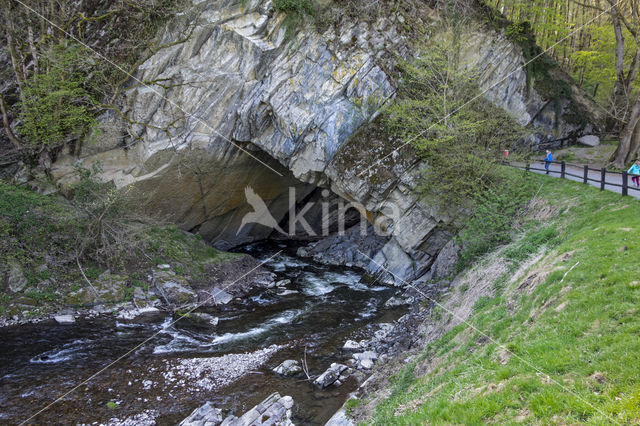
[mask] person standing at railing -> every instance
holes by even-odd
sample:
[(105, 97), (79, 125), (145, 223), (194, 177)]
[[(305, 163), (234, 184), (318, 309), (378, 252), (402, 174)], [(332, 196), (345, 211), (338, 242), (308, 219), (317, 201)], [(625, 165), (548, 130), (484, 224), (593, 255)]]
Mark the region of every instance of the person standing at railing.
[(635, 161), (635, 163), (631, 166), (627, 172), (628, 174), (632, 175), (632, 182), (638, 187), (640, 187), (640, 159)]
[(546, 150), (546, 156), (544, 160), (545, 164), (546, 175), (547, 173), (548, 175), (550, 171), (549, 169), (550, 165), (553, 160), (553, 158), (552, 154), (550, 150)]

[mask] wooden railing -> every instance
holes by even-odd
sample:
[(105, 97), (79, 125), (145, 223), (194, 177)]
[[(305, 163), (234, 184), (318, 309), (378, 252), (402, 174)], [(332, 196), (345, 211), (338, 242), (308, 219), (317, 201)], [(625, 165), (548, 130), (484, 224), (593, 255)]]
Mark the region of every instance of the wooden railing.
[[(505, 161), (506, 165), (530, 171), (543, 172), (561, 178), (574, 178), (571, 180), (581, 181), (585, 184), (596, 183), (602, 191), (608, 186), (616, 188), (615, 192), (621, 193), (621, 195), (625, 196), (629, 195), (629, 191), (637, 191), (637, 193), (633, 193), (635, 196), (640, 195), (640, 187), (629, 185), (629, 175), (626, 171), (620, 172), (609, 170), (605, 168), (593, 168), (586, 165), (579, 165), (568, 163), (564, 161), (552, 161), (548, 163), (551, 165), (559, 165), (559, 167), (550, 167), (548, 171), (544, 166), (545, 161), (540, 161), (532, 163), (529, 162), (522, 164)], [(539, 168), (536, 164), (540, 164)]]

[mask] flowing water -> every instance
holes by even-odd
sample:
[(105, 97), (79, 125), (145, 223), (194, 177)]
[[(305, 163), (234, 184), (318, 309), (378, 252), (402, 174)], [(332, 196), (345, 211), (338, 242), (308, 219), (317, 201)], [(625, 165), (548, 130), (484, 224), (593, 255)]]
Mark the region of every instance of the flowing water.
[[(357, 386), (352, 377), (341, 386), (320, 391), (302, 377), (284, 378), (270, 371), (283, 360), (307, 358), (311, 375), (319, 375), (333, 362), (345, 362), (350, 356), (340, 349), (347, 339), (358, 340), (369, 337), (378, 329), (377, 324), (395, 320), (404, 313), (403, 309), (386, 310), (383, 305), (397, 290), (383, 286), (363, 284), (361, 271), (343, 267), (330, 267), (294, 257), (295, 247), (261, 242), (242, 249), (259, 259), (266, 259), (279, 250), (284, 252), (266, 263), (266, 268), (277, 274), (279, 279), (290, 279), (289, 294), (283, 294), (283, 289), (262, 289), (221, 308), (202, 310), (220, 318), (217, 328), (201, 328), (183, 320), (176, 323), (166, 313), (155, 313), (130, 321), (102, 318), (78, 321), (72, 325), (58, 325), (52, 322), (0, 329), (0, 423), (20, 423), (56, 399), (60, 400), (33, 419), (31, 423), (106, 423), (112, 418), (123, 419), (146, 411), (158, 424), (175, 424), (206, 401), (239, 415), (275, 391), (294, 397), (296, 422), (302, 424), (323, 424)], [(244, 362), (234, 354), (251, 353), (270, 357), (263, 366), (249, 367), (243, 372), (233, 371)], [(149, 341), (72, 392), (66, 395), (74, 387), (149, 338)], [(200, 362), (225, 356), (213, 374), (210, 370), (196, 370)], [(184, 381), (175, 368), (177, 364), (196, 372)], [(220, 382), (219, 377), (242, 374), (239, 378), (230, 384)]]

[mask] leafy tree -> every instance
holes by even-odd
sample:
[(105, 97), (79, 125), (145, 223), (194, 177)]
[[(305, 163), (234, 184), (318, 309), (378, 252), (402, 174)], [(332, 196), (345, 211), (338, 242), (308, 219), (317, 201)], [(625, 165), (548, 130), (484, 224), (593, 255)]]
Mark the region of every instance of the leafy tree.
[(494, 106), (478, 95), (480, 90), (476, 83), (476, 74), (466, 69), (458, 58), (459, 42), (451, 30), (448, 39), (423, 46), (418, 57), (410, 62), (401, 61), (399, 65), (402, 77), (398, 90), (397, 101), (385, 111), (386, 126), (394, 137), (410, 142), (428, 162), (429, 166), (424, 172), (424, 180), (421, 186), (423, 192), (437, 196), (443, 205), (458, 206), (471, 200), (477, 193), (499, 186), (503, 179), (501, 169), (496, 167), (504, 149), (518, 142), (524, 135), (522, 127), (502, 109)]
[(619, 135), (620, 143), (611, 160), (616, 167), (621, 168), (636, 157), (640, 143), (640, 2), (636, 0), (486, 0), (489, 4), (513, 22), (506, 30), (510, 35), (510, 28), (529, 23), (541, 48), (550, 50), (550, 55), (590, 93), (608, 112), (607, 130)]
[(98, 102), (94, 88), (90, 87), (92, 80), (87, 77), (86, 70), (94, 65), (90, 55), (85, 48), (77, 44), (58, 44), (53, 46), (40, 59), (41, 72), (25, 81), (20, 107), (18, 132), (31, 150), (40, 151), (60, 145), (70, 138), (84, 135), (95, 123), (94, 109)]

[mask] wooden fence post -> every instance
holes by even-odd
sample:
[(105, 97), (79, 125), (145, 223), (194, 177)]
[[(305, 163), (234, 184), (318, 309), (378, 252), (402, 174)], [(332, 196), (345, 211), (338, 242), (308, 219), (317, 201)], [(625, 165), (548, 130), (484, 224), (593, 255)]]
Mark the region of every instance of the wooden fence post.
[(588, 174), (589, 168), (587, 164), (586, 166), (585, 164), (584, 169), (583, 183), (586, 184), (588, 183)]
[(604, 168), (601, 169), (601, 174), (600, 189), (602, 192), (605, 188), (606, 178), (606, 169)]
[(627, 196), (628, 194), (628, 173), (625, 171), (623, 171), (622, 174), (622, 196)]
[(562, 161), (561, 164), (561, 178), (565, 178), (566, 166), (566, 165), (565, 161)]

